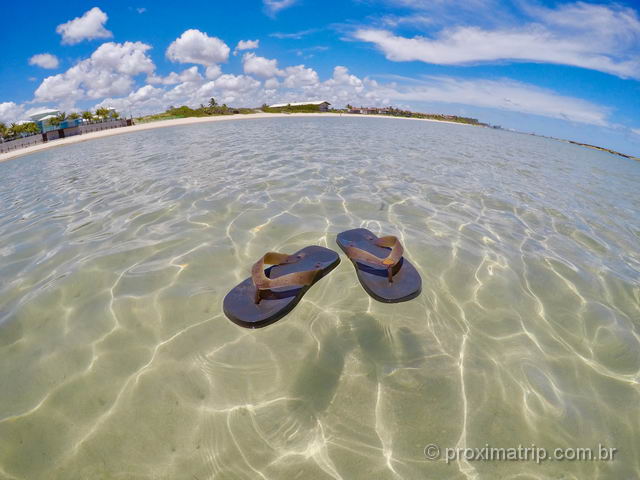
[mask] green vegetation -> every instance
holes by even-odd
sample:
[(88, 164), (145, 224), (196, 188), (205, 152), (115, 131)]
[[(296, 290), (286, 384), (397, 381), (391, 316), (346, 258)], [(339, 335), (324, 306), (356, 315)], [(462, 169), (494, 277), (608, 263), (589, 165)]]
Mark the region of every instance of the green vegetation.
[(460, 123), (482, 126), (488, 126), (487, 124), (480, 122), (475, 118), (463, 117), (453, 115), (431, 114), (420, 113), (418, 112), (411, 112), (410, 118), (421, 118), (442, 121), (446, 121)]
[(156, 121), (180, 118), (199, 117), (239, 114), (247, 114), (254, 113), (254, 109), (244, 108), (233, 108), (229, 107), (225, 104), (219, 105), (213, 97), (208, 101), (208, 106), (200, 105), (200, 107), (195, 109), (184, 105), (179, 107), (170, 106), (165, 112), (136, 118), (136, 123), (146, 123)]
[[(55, 127), (60, 126), (63, 122), (71, 120), (76, 120), (80, 118), (90, 121), (103, 121), (121, 118), (118, 112), (104, 108), (98, 108), (94, 114), (88, 110), (81, 113), (75, 112), (68, 114), (61, 112), (53, 118), (47, 120), (47, 123)], [(13, 123), (8, 126), (4, 123), (0, 122), (0, 138), (6, 141), (22, 137), (41, 133), (39, 126), (34, 122), (27, 122), (19, 124)]]
[[(372, 108), (369, 114), (385, 115), (397, 117), (414, 118), (461, 123), (482, 126), (488, 126), (487, 124), (480, 122), (475, 118), (463, 117), (454, 115), (450, 115), (427, 113), (415, 112), (408, 110), (404, 110), (392, 107), (377, 108)], [(348, 104), (344, 110), (335, 110), (342, 113), (348, 113), (353, 107)]]
[(5, 140), (9, 140), (31, 135), (39, 133), (40, 131), (37, 125), (33, 122), (24, 123), (20, 124), (13, 123), (9, 126), (1, 122), (0, 123), (0, 138), (3, 138)]
[(272, 108), (265, 104), (261, 108), (262, 111), (266, 113), (322, 113), (319, 105), (295, 105), (297, 106), (288, 105), (281, 107)]
[(58, 126), (59, 125), (63, 122), (67, 120), (67, 116), (65, 112), (61, 112), (53, 118), (49, 119), (49, 124), (54, 126)]

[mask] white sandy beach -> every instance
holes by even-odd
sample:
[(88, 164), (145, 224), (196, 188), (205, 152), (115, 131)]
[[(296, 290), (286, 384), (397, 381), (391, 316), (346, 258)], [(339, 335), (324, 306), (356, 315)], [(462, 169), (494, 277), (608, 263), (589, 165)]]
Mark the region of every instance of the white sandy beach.
[(130, 133), (159, 128), (211, 122), (272, 118), (281, 117), (313, 117), (317, 116), (326, 117), (371, 118), (391, 118), (401, 120), (408, 120), (445, 123), (468, 126), (462, 123), (427, 119), (397, 117), (382, 115), (361, 115), (330, 113), (297, 113), (293, 114), (281, 113), (257, 113), (253, 114), (241, 114), (206, 117), (195, 117), (158, 121), (107, 130), (69, 137), (48, 142), (5, 153), (0, 154), (0, 162), (48, 149), (110, 136)]

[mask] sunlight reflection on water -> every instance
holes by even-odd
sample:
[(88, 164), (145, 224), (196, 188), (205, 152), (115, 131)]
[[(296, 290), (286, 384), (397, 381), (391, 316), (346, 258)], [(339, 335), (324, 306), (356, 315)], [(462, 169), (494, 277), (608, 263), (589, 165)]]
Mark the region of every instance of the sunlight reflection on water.
[[(169, 128), (124, 135), (59, 148), (0, 164), (0, 478), (381, 478), (514, 478), (519, 474), (532, 478), (637, 478), (640, 474), (639, 376), (640, 366), (640, 216), (640, 163), (542, 138), (465, 126), (383, 119), (285, 118)], [(252, 331), (239, 328), (224, 317), (220, 305), (226, 292), (249, 274), (250, 265), (267, 250), (290, 252), (312, 243), (336, 249), (335, 234), (359, 226), (401, 237), (407, 255), (423, 276), (423, 294), (409, 303), (390, 305), (374, 302), (362, 291), (347, 260), (311, 290), (291, 314), (268, 328)], [(524, 462), (446, 463), (427, 461), (422, 450), (429, 443), (452, 447), (539, 445), (546, 447), (592, 447), (600, 443), (620, 450), (615, 462)]]

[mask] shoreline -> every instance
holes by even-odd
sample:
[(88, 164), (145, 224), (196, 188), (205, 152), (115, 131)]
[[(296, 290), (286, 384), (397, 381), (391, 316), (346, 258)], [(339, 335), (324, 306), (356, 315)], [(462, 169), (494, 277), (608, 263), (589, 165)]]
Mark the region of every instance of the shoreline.
[(115, 135), (138, 132), (153, 129), (204, 123), (235, 120), (296, 117), (320, 117), (373, 118), (392, 118), (402, 120), (409, 120), (451, 124), (467, 126), (473, 126), (463, 123), (428, 119), (397, 117), (382, 115), (359, 115), (332, 113), (256, 113), (254, 114), (239, 114), (204, 117), (191, 117), (157, 121), (116, 128), (69, 137), (27, 147), (22, 149), (0, 154), (0, 163), (5, 161), (54, 148)]
[[(336, 117), (357, 118), (380, 118), (429, 122), (466, 126), (475, 126), (470, 124), (441, 120), (373, 114), (361, 115), (334, 113), (253, 113), (251, 114), (239, 114), (202, 117), (190, 117), (166, 120), (162, 120), (122, 127), (69, 137), (27, 147), (22, 149), (0, 154), (0, 163), (42, 151), (54, 148), (111, 136), (137, 132), (154, 129), (213, 122), (254, 119), (300, 117)], [(530, 134), (532, 135), (572, 144), (633, 160), (640, 161), (640, 158), (625, 154), (605, 148), (569, 140)]]

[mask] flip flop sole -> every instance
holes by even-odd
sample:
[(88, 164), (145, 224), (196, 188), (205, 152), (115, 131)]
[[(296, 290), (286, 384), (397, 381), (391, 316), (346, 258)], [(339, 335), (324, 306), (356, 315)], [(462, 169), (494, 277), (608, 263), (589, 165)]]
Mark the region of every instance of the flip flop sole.
[(255, 287), (250, 276), (231, 290), (225, 297), (223, 301), (223, 310), (226, 316), (233, 322), (245, 328), (262, 328), (279, 320), (292, 311), (309, 289), (338, 265), (340, 261), (339, 255), (332, 250), (319, 246), (309, 246), (298, 251), (293, 255), (299, 255), (303, 254), (303, 258), (295, 263), (272, 266), (264, 271), (268, 278), (277, 278), (284, 275), (301, 271), (320, 269), (312, 284), (304, 287), (283, 287), (274, 289), (257, 304), (255, 302)]
[[(403, 257), (400, 261), (400, 267), (393, 277), (393, 282), (389, 282), (386, 270), (352, 260), (355, 269), (360, 283), (369, 295), (380, 302), (389, 303), (397, 303), (410, 300), (420, 295), (422, 281), (419, 273), (407, 259)], [(336, 240), (341, 249), (346, 252), (345, 247), (353, 246), (366, 251), (382, 259), (389, 255), (389, 249), (377, 246), (373, 243), (378, 237), (367, 229), (360, 228), (343, 232), (338, 235)]]

